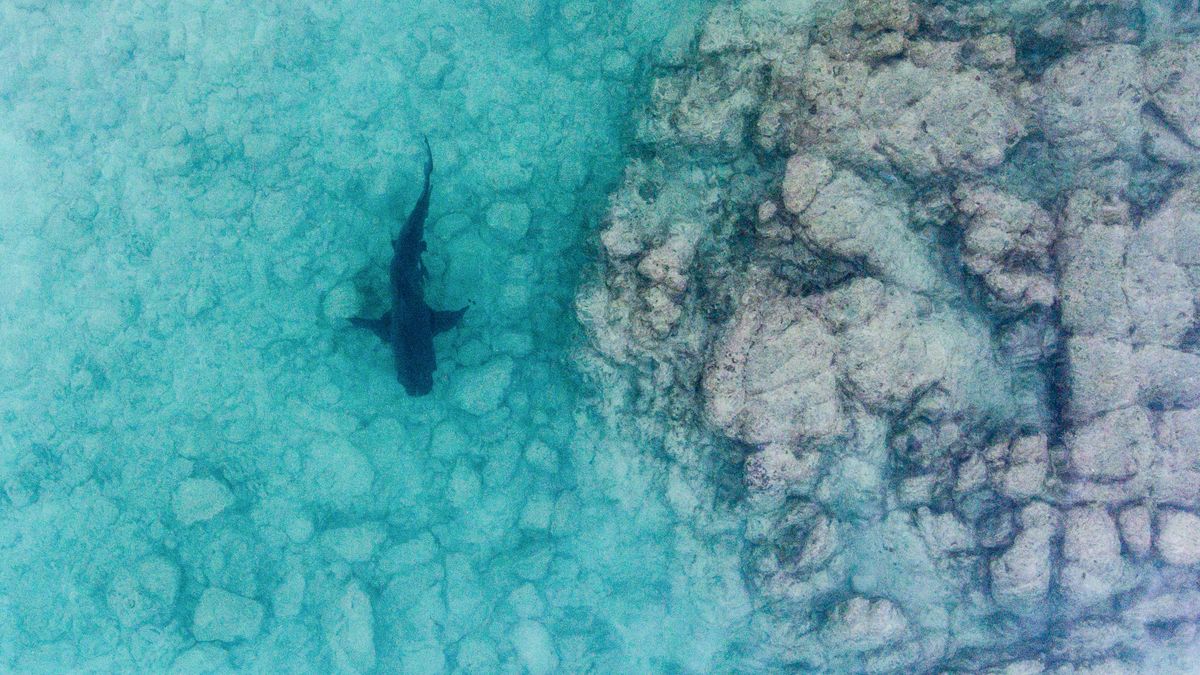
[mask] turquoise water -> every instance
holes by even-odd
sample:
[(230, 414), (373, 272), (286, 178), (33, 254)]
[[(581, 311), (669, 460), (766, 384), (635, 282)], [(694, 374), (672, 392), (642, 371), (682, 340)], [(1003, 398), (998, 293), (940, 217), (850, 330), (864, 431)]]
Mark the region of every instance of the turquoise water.
[[(706, 3), (504, 1), (252, 3), (217, 2), (43, 3), (12, 0), (0, 4), (0, 415), (0, 670), (16, 672), (284, 672), (693, 671), (720, 668), (754, 652), (742, 635), (751, 602), (738, 573), (738, 517), (666, 463), (643, 433), (606, 427), (596, 412), (603, 404), (572, 362), (582, 341), (570, 302), (606, 197), (625, 161), (631, 112), (645, 92), (644, 65), (653, 55), (683, 47)], [(440, 362), (433, 396), (410, 400), (397, 385), (386, 348), (344, 319), (383, 311), (390, 237), (419, 190), (420, 138), (427, 133), (437, 162), (427, 253), (430, 305), (474, 303), (461, 327), (437, 339)]]

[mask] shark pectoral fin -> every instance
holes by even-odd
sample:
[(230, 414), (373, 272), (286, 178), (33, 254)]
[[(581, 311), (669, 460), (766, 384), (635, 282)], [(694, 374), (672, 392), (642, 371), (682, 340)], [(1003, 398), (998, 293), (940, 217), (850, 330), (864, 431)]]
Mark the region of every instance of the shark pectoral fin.
[(384, 343), (390, 343), (390, 326), (391, 320), (390, 311), (378, 319), (372, 319), (360, 317), (353, 317), (349, 319), (352, 325), (370, 330), (378, 336)]
[(464, 307), (458, 310), (446, 311), (433, 310), (432, 315), (432, 331), (435, 336), (454, 327), (460, 322), (468, 307)]

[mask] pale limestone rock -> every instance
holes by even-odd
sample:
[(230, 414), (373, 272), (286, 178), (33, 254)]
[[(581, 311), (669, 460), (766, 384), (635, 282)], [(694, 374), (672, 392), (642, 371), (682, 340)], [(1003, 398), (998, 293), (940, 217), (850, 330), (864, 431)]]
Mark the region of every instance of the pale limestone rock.
[(1200, 510), (1200, 457), (1196, 450), (1200, 445), (1200, 409), (1187, 410), (1173, 410), (1162, 413), (1156, 432), (1158, 447), (1155, 465), (1152, 470), (1150, 478), (1156, 498), (1161, 502)]
[(814, 452), (806, 452), (798, 454), (790, 446), (782, 444), (769, 444), (762, 450), (747, 456), (743, 468), (743, 480), (749, 490), (758, 493), (771, 493), (804, 494), (812, 489), (819, 474), (820, 453)]
[(486, 214), (486, 222), (490, 230), (507, 242), (516, 242), (522, 239), (527, 233), (531, 219), (531, 212), (527, 204), (512, 202), (497, 202), (488, 207)]
[(1101, 336), (1125, 340), (1129, 334), (1132, 321), (1123, 289), (1126, 244), (1132, 231), (1129, 221), (1128, 207), (1124, 204), (1109, 202), (1089, 190), (1073, 193), (1065, 209), (1059, 252), (1059, 294), (1062, 328), (1071, 334)]
[(1141, 81), (1141, 60), (1138, 49), (1135, 45), (1118, 44), (1092, 47), (1068, 54), (1046, 71), (1038, 85), (1038, 113), (1044, 132), (1071, 161), (1088, 162), (1107, 158), (1132, 156), (1138, 150), (1142, 132), (1140, 111), (1145, 97)]
[(1018, 199), (986, 185), (959, 189), (955, 195), (956, 207), (966, 218), (962, 247), (964, 262), (969, 270), (983, 279), (991, 293), (993, 301), (1001, 308), (1022, 309), (1035, 305), (1051, 307), (1057, 296), (1050, 253), (1054, 228), (1051, 217), (1036, 204)]
[(325, 617), (326, 639), (333, 655), (333, 661), (339, 672), (368, 673), (376, 666), (376, 653), (374, 641), (374, 620), (370, 597), (362, 589), (357, 581), (351, 581)]
[(967, 395), (975, 378), (991, 366), (990, 348), (985, 335), (952, 312), (934, 311), (925, 299), (898, 288), (885, 286), (876, 280), (860, 278), (809, 300), (818, 313), (833, 326), (838, 342), (836, 363), (847, 391), (873, 413), (896, 414), (906, 408), (916, 394), (936, 389), (950, 400), (959, 400)]
[(210, 478), (188, 478), (178, 487), (172, 501), (174, 513), (181, 524), (188, 525), (209, 520), (223, 512), (233, 501), (233, 495), (223, 483)]
[(1173, 565), (1200, 565), (1200, 517), (1190, 512), (1171, 509), (1164, 509), (1157, 514), (1157, 532), (1155, 538), (1155, 548), (1164, 562)]
[(850, 652), (865, 652), (879, 649), (902, 639), (908, 627), (908, 622), (899, 608), (888, 599), (873, 599), (857, 596), (835, 607), (829, 616), (822, 635), (826, 643)]
[(995, 470), (996, 482), (1000, 492), (1012, 499), (1019, 501), (1027, 500), (1039, 495), (1043, 492), (1049, 466), (1046, 435), (1041, 434), (1018, 437), (1003, 445), (1001, 465)]
[(686, 275), (695, 251), (696, 239), (676, 233), (668, 237), (662, 244), (648, 250), (636, 267), (638, 272), (650, 281), (663, 285), (675, 292), (683, 292), (687, 286), (687, 279)]
[(1005, 34), (987, 34), (971, 40), (964, 48), (963, 60), (968, 63), (987, 70), (992, 70), (1012, 68), (1016, 66), (1016, 50), (1012, 37)]
[(718, 342), (704, 372), (705, 411), (709, 422), (734, 438), (753, 444), (790, 443), (825, 440), (842, 432), (845, 422), (841, 410), (833, 365), (836, 344), (826, 325), (797, 298), (763, 294), (759, 289), (750, 289), (742, 298), (739, 309), (726, 333)]
[[(884, 153), (907, 173), (918, 179), (946, 172), (975, 174), (1001, 164), (1007, 151), (1024, 133), (1024, 126), (1013, 102), (989, 84), (989, 78), (979, 71), (969, 69), (961, 72), (937, 73), (934, 85), (915, 103), (896, 112), (888, 125), (879, 131)], [(904, 76), (882, 71), (877, 77)], [(904, 65), (893, 69), (903, 72)]]
[(1105, 482), (1124, 480), (1131, 478), (1147, 465), (1153, 445), (1153, 438), (1149, 418), (1145, 410), (1137, 406), (1129, 406), (1104, 414), (1070, 431), (1066, 437), (1065, 444), (1068, 451), (1070, 471), (1076, 476), (1092, 481)]
[(1184, 269), (1176, 263), (1179, 248), (1175, 232), (1177, 223), (1171, 218), (1179, 213), (1164, 207), (1142, 223), (1129, 240), (1125, 257), (1124, 289), (1133, 323), (1132, 341), (1136, 344), (1152, 344), (1170, 347), (1177, 346), (1195, 322), (1195, 303), (1197, 296)]
[(377, 549), (386, 539), (386, 530), (382, 523), (376, 522), (369, 522), (363, 524), (345, 527), (333, 528), (322, 533), (319, 540), (321, 544), (332, 550), (337, 556), (346, 561), (359, 563), (371, 560), (374, 556)]
[(1121, 538), (1128, 550), (1136, 556), (1145, 556), (1150, 550), (1152, 542), (1151, 517), (1150, 509), (1144, 505), (1135, 505), (1123, 508), (1118, 515)]
[(1069, 338), (1066, 345), (1067, 365), (1067, 378), (1069, 390), (1068, 412), (1070, 419), (1079, 422), (1087, 421), (1099, 415), (1132, 405), (1137, 402), (1139, 389), (1132, 348), (1128, 343), (1106, 338), (1074, 336)]
[(824, 157), (805, 154), (797, 154), (788, 159), (782, 188), (784, 205), (792, 214), (798, 214), (807, 209), (817, 194), (833, 178), (834, 168), (831, 162)]
[(798, 217), (801, 235), (816, 248), (847, 259), (864, 260), (879, 276), (912, 290), (929, 291), (941, 285), (941, 278), (928, 256), (928, 246), (906, 226), (905, 214), (900, 205), (881, 190), (848, 171), (841, 171), (826, 185), (820, 189), (810, 205)]
[(234, 642), (252, 638), (258, 635), (262, 623), (264, 610), (257, 601), (234, 594), (219, 588), (209, 587), (203, 592), (195, 609), (192, 624), (192, 633), (198, 641)]
[(916, 29), (917, 16), (912, 3), (907, 0), (855, 0), (853, 9), (855, 22), (861, 29), (871, 32), (890, 31), (909, 33)]
[(462, 410), (477, 415), (482, 415), (495, 411), (502, 403), (512, 380), (515, 364), (511, 357), (501, 355), (481, 365), (462, 369), (457, 372), (452, 382), (451, 397)]
[(1040, 611), (1049, 590), (1051, 578), (1051, 543), (1057, 527), (1057, 515), (1053, 508), (1041, 502), (1035, 502), (1022, 509), (1019, 519), (1020, 530), (1009, 548), (991, 561), (989, 566), (993, 599), (1000, 605), (1021, 613), (1032, 613)]
[(1152, 101), (1174, 131), (1193, 146), (1200, 146), (1200, 45), (1194, 42), (1172, 42), (1165, 43), (1147, 57), (1144, 70), (1144, 80)]
[(330, 438), (328, 442), (316, 444), (311, 448), (304, 467), (304, 479), (313, 497), (317, 500), (340, 504), (365, 494), (370, 490), (374, 480), (374, 469), (364, 455), (346, 440)]
[(1062, 553), (1064, 562), (1060, 574), (1060, 584), (1066, 597), (1076, 606), (1087, 607), (1108, 601), (1115, 593), (1120, 592), (1127, 583), (1127, 572), (1121, 556), (1121, 547), (1117, 527), (1109, 515), (1102, 507), (1090, 506), (1072, 509), (1064, 515)]
[(738, 149), (746, 136), (750, 114), (758, 107), (763, 86), (762, 72), (755, 60), (722, 60), (709, 63), (689, 75), (658, 79), (651, 86), (651, 96), (654, 113), (640, 125), (639, 133), (644, 139), (662, 144), (675, 143), (721, 154), (728, 154)]
[(532, 675), (546, 675), (557, 670), (559, 663), (559, 658), (548, 630), (541, 623), (530, 620), (522, 620), (514, 627), (511, 637), (516, 653), (525, 669)]
[(937, 514), (922, 506), (917, 512), (916, 518), (917, 528), (929, 549), (939, 558), (951, 554), (972, 550), (976, 545), (975, 537), (971, 530), (952, 512)]
[(1193, 408), (1200, 404), (1200, 357), (1192, 353), (1148, 344), (1134, 354), (1134, 365), (1140, 385), (1140, 399), (1144, 404), (1154, 408)]

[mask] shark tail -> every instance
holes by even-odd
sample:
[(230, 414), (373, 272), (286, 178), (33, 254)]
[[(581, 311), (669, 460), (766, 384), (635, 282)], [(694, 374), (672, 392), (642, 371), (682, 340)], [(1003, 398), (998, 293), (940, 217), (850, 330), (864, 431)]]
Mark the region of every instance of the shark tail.
[(428, 183), (429, 177), (432, 173), (434, 168), (431, 148), (428, 139), (427, 134), (423, 139), (426, 151), (426, 162), (424, 171), (427, 184)]

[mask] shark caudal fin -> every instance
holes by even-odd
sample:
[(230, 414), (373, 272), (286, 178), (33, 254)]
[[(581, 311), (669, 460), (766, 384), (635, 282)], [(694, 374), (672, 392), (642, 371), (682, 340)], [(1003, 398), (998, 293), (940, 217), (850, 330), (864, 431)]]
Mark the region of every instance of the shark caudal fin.
[(357, 327), (369, 329), (385, 343), (390, 343), (390, 333), (391, 313), (387, 312), (380, 319), (372, 319), (361, 317), (353, 317), (349, 319), (350, 323)]
[(426, 179), (432, 174), (434, 168), (431, 148), (427, 136), (422, 136), (426, 151), (426, 163), (424, 168), (424, 172)]
[(425, 244), (423, 238), (423, 228), (428, 215), (431, 192), (431, 175), (434, 168), (431, 148), (427, 137), (423, 137), (426, 153), (426, 158), (422, 191), (418, 200), (400, 232), (392, 241), (393, 251), (398, 252), (406, 249), (414, 255), (418, 255), (425, 250)]
[(450, 329), (458, 325), (469, 306), (457, 310), (447, 311), (432, 310), (432, 334), (437, 335)]

